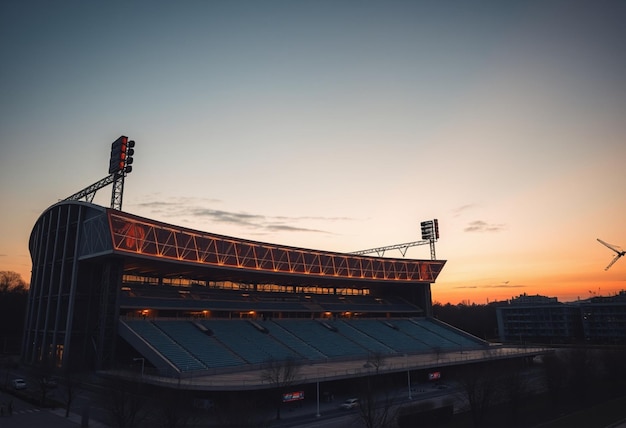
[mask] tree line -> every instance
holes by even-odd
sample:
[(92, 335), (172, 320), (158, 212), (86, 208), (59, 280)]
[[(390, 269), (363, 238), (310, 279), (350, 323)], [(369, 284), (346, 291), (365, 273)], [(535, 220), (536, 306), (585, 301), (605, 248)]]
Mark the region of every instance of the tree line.
[(25, 319), (28, 293), (28, 285), (22, 278), (20, 274), (10, 271), (0, 271), (0, 354), (16, 354), (20, 352), (20, 349)]
[(498, 332), (496, 310), (496, 306), (492, 304), (468, 304), (462, 303), (455, 305), (449, 303), (443, 304), (436, 302), (433, 305), (433, 316), (438, 319), (484, 340), (496, 340), (498, 337)]

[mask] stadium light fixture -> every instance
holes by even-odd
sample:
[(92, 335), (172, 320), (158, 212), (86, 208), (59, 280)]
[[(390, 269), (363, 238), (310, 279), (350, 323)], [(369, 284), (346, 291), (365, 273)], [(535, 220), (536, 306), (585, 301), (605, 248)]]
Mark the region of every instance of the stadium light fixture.
[(439, 240), (439, 236), (438, 219), (433, 220), (425, 221), (421, 222), (421, 228), (422, 240)]
[(125, 136), (121, 136), (113, 142), (111, 146), (111, 151), (109, 169), (109, 174), (113, 174), (119, 172), (130, 173), (132, 169), (135, 141), (129, 139)]

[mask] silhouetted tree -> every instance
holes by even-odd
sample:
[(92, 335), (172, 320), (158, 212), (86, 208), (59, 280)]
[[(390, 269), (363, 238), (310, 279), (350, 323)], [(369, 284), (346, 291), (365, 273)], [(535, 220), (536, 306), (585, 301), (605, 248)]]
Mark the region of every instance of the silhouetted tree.
[(41, 363), (35, 368), (35, 372), (37, 376), (37, 381), (39, 389), (40, 394), (40, 405), (45, 407), (46, 403), (47, 396), (51, 388), (50, 381), (51, 376), (53, 372), (53, 367), (50, 359), (45, 356)]
[(152, 403), (156, 405), (155, 412), (159, 417), (161, 424), (164, 428), (184, 428), (190, 425), (193, 421), (196, 412), (193, 406), (193, 397), (191, 393), (180, 389), (166, 388), (159, 388), (153, 395)]
[(27, 284), (24, 282), (19, 274), (11, 271), (0, 271), (0, 353), (6, 354), (19, 352), (20, 345), (24, 326), (28, 292)]
[(448, 303), (444, 305), (435, 301), (433, 304), (433, 313), (434, 317), (444, 322), (484, 339), (488, 339), (497, 336), (497, 325), (496, 306), (492, 304), (487, 305), (469, 304), (463, 303), (456, 305)]
[(294, 358), (289, 358), (284, 360), (271, 360), (266, 363), (261, 375), (262, 380), (270, 384), (275, 392), (276, 414), (276, 419), (279, 420), (281, 416), (280, 413), (282, 402), (282, 394), (287, 391), (285, 389), (295, 384), (299, 373), (300, 365)]
[(395, 426), (395, 419), (396, 415), (393, 409), (394, 399), (389, 393), (388, 377), (384, 376), (379, 376), (379, 370), (385, 363), (385, 356), (381, 353), (373, 353), (368, 356), (365, 366), (373, 369), (371, 373), (362, 379), (359, 390), (359, 415), (363, 423), (366, 428), (383, 428)]
[(626, 384), (626, 348), (617, 348), (615, 349), (605, 349), (600, 355), (603, 371), (603, 377), (606, 382), (609, 395), (614, 396), (623, 394), (623, 389)]
[(146, 405), (146, 398), (143, 391), (141, 382), (133, 382), (117, 378), (113, 378), (108, 380), (101, 393), (101, 404), (108, 412), (112, 420), (113, 426), (121, 428), (130, 428), (138, 426), (141, 421), (145, 416), (143, 412)]
[(69, 417), (72, 403), (75, 397), (76, 391), (78, 384), (76, 374), (70, 366), (66, 368), (63, 372), (63, 382), (62, 380), (63, 388), (64, 399), (65, 409), (65, 418)]
[(261, 407), (257, 401), (257, 398), (253, 395), (242, 392), (228, 394), (217, 406), (215, 410), (215, 416), (217, 424), (220, 428), (254, 428), (267, 427), (271, 425), (271, 418), (263, 416)]
[(596, 378), (595, 374), (597, 365), (594, 361), (593, 351), (585, 347), (569, 349), (564, 352), (564, 362), (568, 370), (567, 383), (567, 388), (571, 395), (571, 399), (580, 403), (585, 403), (592, 392), (594, 383)]
[(459, 372), (458, 379), (462, 389), (462, 393), (463, 397), (466, 401), (471, 413), (473, 423), (475, 427), (479, 427), (482, 423), (488, 408), (491, 406), (496, 390), (496, 374), (489, 367), (480, 365)]
[(566, 383), (567, 373), (567, 368), (564, 361), (559, 354), (555, 352), (553, 353), (545, 354), (542, 358), (547, 391), (551, 398), (551, 406), (556, 407), (560, 402), (562, 391)]
[(526, 375), (523, 372), (523, 368), (519, 366), (509, 366), (507, 370), (504, 371), (500, 379), (501, 390), (503, 399), (508, 402), (510, 410), (510, 419), (514, 424), (519, 418), (519, 411), (525, 398), (528, 394), (528, 384)]
[(18, 293), (24, 293), (28, 291), (26, 282), (22, 279), (20, 274), (12, 271), (0, 271), (0, 293), (5, 293), (9, 292)]

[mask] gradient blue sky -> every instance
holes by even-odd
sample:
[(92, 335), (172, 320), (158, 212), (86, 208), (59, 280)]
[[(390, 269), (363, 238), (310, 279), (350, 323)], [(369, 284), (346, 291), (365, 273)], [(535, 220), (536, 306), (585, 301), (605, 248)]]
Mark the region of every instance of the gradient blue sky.
[[(29, 236), (36, 219), (48, 206), (107, 176), (110, 143), (122, 134), (137, 141), (134, 169), (126, 181), (123, 206), (127, 212), (210, 232), (301, 247), (346, 252), (419, 240), (421, 220), (439, 219), (441, 235), (436, 256), (449, 261), (433, 288), (434, 301), (482, 303), (527, 293), (554, 296), (566, 301), (596, 293), (607, 295), (626, 288), (626, 259), (603, 271), (615, 254), (595, 241), (597, 237), (626, 248), (626, 2), (620, 1), (179, 1), (4, 1), (0, 3), (0, 193), (5, 207), (0, 212), (0, 270), (15, 270), (30, 280)], [(428, 245), (409, 249), (407, 258), (430, 258)], [(101, 189), (94, 202), (108, 207), (111, 190)], [(397, 250), (384, 255), (402, 257)]]

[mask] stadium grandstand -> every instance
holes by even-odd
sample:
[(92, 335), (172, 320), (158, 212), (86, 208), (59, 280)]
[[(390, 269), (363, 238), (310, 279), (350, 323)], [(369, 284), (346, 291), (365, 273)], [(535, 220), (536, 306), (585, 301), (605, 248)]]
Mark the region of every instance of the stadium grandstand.
[[(21, 357), (26, 365), (127, 376), (138, 371), (137, 362), (141, 362), (141, 381), (162, 385), (175, 382), (193, 390), (262, 389), (271, 387), (258, 373), (272, 364), (294, 362), (305, 368), (299, 375), (303, 385), (330, 379), (351, 379), (367, 374), (368, 360), (388, 361), (383, 370), (392, 373), (499, 358), (530, 358), (536, 350), (505, 351), (432, 317), (431, 287), (446, 263), (435, 258), (431, 239), (431, 259), (409, 259), (315, 250), (241, 239), (191, 229), (133, 215), (121, 210), (123, 179), (130, 170), (128, 164), (114, 162), (121, 144), (129, 144), (121, 153), (132, 154), (132, 146), (125, 136), (113, 143), (110, 176), (45, 210), (34, 225), (29, 242), (32, 271)], [(111, 209), (90, 203), (96, 189), (114, 183)]]
[(307, 365), (349, 360), (364, 361), (372, 355), (391, 357), (488, 349), (490, 344), (432, 318), (430, 288), (446, 262), (441, 260), (398, 259), (319, 251), (245, 240), (188, 229), (79, 201), (62, 201), (50, 207), (38, 220), (29, 239), (33, 268), (22, 354), (24, 363), (101, 370), (121, 368), (134, 358), (141, 358), (154, 373), (168, 378), (197, 377), (259, 369), (268, 361), (296, 360)]

